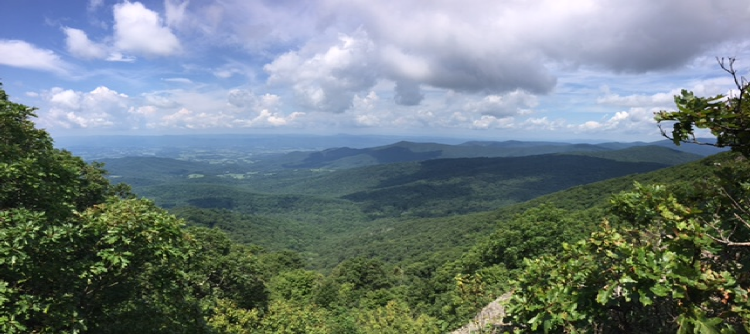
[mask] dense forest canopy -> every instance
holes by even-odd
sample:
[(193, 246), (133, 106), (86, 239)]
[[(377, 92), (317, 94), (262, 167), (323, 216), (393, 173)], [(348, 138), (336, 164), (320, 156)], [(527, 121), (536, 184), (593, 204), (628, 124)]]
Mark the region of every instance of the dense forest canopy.
[(711, 174), (686, 184), (637, 184), (634, 191), (620, 194), (611, 199), (611, 216), (590, 236), (578, 242), (564, 244), (562, 252), (525, 260), (523, 272), (516, 277), (514, 294), (509, 304), (510, 326), (517, 332), (573, 332), (622, 333), (639, 332), (662, 333), (746, 333), (750, 328), (750, 277), (748, 269), (750, 265), (750, 180), (748, 121), (750, 114), (748, 83), (737, 75), (733, 68), (734, 59), (730, 59), (727, 66), (723, 60), (719, 63), (735, 80), (739, 94), (726, 98), (722, 96), (703, 98), (684, 90), (675, 99), (678, 111), (661, 111), (656, 117), (659, 122), (674, 121), (672, 137), (676, 144), (695, 141), (695, 128), (708, 128), (718, 139), (714, 145), (731, 147), (736, 153), (715, 164)]
[[(110, 183), (102, 163), (88, 163), (66, 151), (55, 148), (49, 134), (33, 125), (34, 109), (11, 101), (0, 86), (0, 332), (11, 333), (440, 333), (458, 328), (489, 302), (510, 291), (504, 322), (477, 331), (631, 333), (745, 333), (750, 331), (750, 207), (750, 171), (747, 128), (750, 110), (747, 82), (737, 78), (731, 62), (725, 68), (737, 79), (739, 95), (704, 98), (685, 92), (675, 98), (678, 110), (658, 113), (657, 120), (674, 122), (674, 142), (691, 141), (695, 128), (708, 128), (720, 139), (716, 144), (736, 151), (652, 173), (579, 186), (541, 198), (491, 211), (404, 220), (390, 213), (363, 237), (337, 240), (339, 246), (357, 255), (328, 254), (338, 260), (311, 271), (311, 253), (292, 250), (271, 250), (253, 244), (253, 238), (278, 232), (285, 221), (289, 232), (308, 231), (298, 239), (324, 237), (320, 229), (273, 218), (272, 206), (301, 211), (305, 207), (317, 207), (322, 216), (337, 217), (351, 208), (352, 199), (378, 206), (397, 185), (379, 179), (383, 189), (351, 192), (351, 200), (298, 196), (246, 195), (255, 210), (268, 210), (266, 219), (238, 211), (222, 186), (203, 190), (226, 194), (191, 206), (174, 207), (171, 213), (150, 201), (137, 198), (126, 185)], [(418, 233), (387, 234), (396, 227), (412, 231), (446, 229), (442, 237)], [(430, 244), (456, 242), (463, 237), (473, 242), (460, 248), (429, 248)], [(240, 238), (236, 236), (250, 223), (258, 228)], [(604, 201), (602, 195), (627, 188)], [(488, 224), (495, 231), (478, 236)], [(189, 224), (173, 214), (188, 218)]]

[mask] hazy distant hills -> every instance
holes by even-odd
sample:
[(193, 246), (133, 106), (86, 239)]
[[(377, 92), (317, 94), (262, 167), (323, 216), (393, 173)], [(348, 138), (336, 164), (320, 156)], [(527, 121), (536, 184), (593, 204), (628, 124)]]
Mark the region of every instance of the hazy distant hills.
[(631, 174), (649, 172), (669, 165), (651, 162), (625, 162), (602, 158), (561, 154), (548, 154), (518, 157), (438, 159), (419, 162), (417, 168), (402, 168), (411, 172), (397, 174), (381, 172), (385, 168), (392, 170), (398, 166), (382, 165), (348, 170), (333, 174), (320, 184), (335, 184), (335, 179), (354, 179), (347, 173), (356, 173), (360, 179), (366, 180), (368, 175), (389, 175), (369, 189), (348, 194), (342, 198), (363, 203), (365, 212), (389, 216), (395, 213), (415, 215), (420, 217), (437, 216), (483, 211), (515, 203), (526, 201), (539, 196), (575, 186)]
[[(671, 142), (639, 143), (572, 144), (568, 143), (507, 141), (503, 142), (494, 142), (472, 141), (456, 145), (402, 141), (397, 143), (383, 146), (357, 149), (345, 147), (311, 152), (294, 152), (279, 156), (268, 156), (258, 161), (258, 166), (267, 169), (321, 168), (330, 169), (340, 169), (399, 162), (421, 161), (433, 159), (489, 157), (515, 157), (545, 154), (564, 153), (584, 154), (623, 161), (646, 161), (671, 164), (683, 163), (696, 160), (702, 157), (720, 152), (720, 150), (712, 147), (692, 145), (674, 146)], [(630, 151), (618, 152), (624, 149)]]
[[(348, 256), (374, 254), (392, 261), (465, 244), (494, 225), (492, 215), (481, 213), (507, 207), (566, 189), (565, 206), (602, 201), (614, 191), (628, 188), (645, 173), (697, 160), (702, 156), (655, 145), (579, 144), (540, 142), (473, 142), (445, 144), (402, 141), (386, 145), (361, 148), (335, 148), (324, 150), (255, 155), (249, 160), (244, 153), (225, 149), (184, 151), (179, 159), (154, 156), (127, 157), (102, 160), (115, 181), (130, 183), (137, 194), (152, 199), (159, 205), (172, 210), (192, 223), (226, 230), (238, 241), (279, 249), (289, 248), (304, 252), (317, 267), (332, 267)], [(616, 187), (611, 183), (596, 183), (605, 180), (619, 180)], [(691, 167), (681, 172), (686, 177)], [(390, 244), (394, 239), (405, 244)], [(441, 240), (438, 245), (428, 239)]]
[[(357, 202), (361, 213), (374, 217), (390, 217), (406, 215), (428, 217), (483, 211), (528, 200), (542, 195), (580, 185), (626, 175), (647, 172), (700, 159), (700, 156), (656, 146), (631, 147), (620, 150), (608, 150), (595, 145), (531, 144), (518, 142), (451, 145), (401, 142), (391, 145), (366, 149), (333, 149), (316, 152), (286, 154), (267, 158), (272, 163), (213, 163), (154, 157), (133, 157), (103, 160), (115, 180), (131, 184), (138, 193), (157, 199), (157, 203), (170, 206), (192, 205), (200, 207), (232, 209), (254, 203), (277, 203), (273, 196), (309, 196)], [(536, 147), (545, 152), (554, 147), (575, 152), (567, 153), (487, 157), (491, 153), (520, 154), (522, 146), (528, 154)], [(481, 156), (485, 157), (443, 158), (454, 155)], [(272, 172), (270, 165), (283, 164)], [(250, 194), (263, 194), (262, 202), (256, 196)], [(513, 151), (501, 150), (510, 147)]]
[[(675, 146), (669, 139), (650, 143), (638, 142), (624, 143), (614, 142), (593, 144), (540, 141), (469, 141), (452, 138), (433, 138), (425, 137), (401, 138), (389, 136), (332, 135), (326, 136), (280, 134), (243, 135), (196, 135), (63, 137), (55, 138), (55, 144), (89, 160), (133, 156), (147, 156), (168, 157), (186, 160), (211, 160), (218, 155), (231, 158), (252, 156), (252, 160), (265, 164), (269, 169), (290, 168), (346, 168), (383, 163), (417, 161), (430, 158), (497, 157), (533, 155), (555, 153), (608, 151), (640, 146), (660, 146), (703, 156), (715, 154), (723, 150), (709, 146), (689, 145)], [(711, 139), (700, 139), (704, 142), (711, 142)]]

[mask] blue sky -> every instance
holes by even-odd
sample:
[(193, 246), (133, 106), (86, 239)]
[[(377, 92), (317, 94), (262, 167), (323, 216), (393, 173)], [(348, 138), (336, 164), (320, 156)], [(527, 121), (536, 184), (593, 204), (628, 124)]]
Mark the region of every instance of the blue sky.
[(719, 69), (715, 57), (737, 57), (737, 67), (743, 75), (750, 66), (750, 4), (745, 0), (578, 0), (574, 1), (468, 0), (457, 1), (351, 0), (290, 1), (219, 0), (109, 1), (5, 0), (0, 15), (0, 79), (12, 100), (39, 108), (37, 123), (55, 136), (107, 134), (276, 133), (420, 135), (496, 139), (659, 141), (660, 137), (652, 118), (655, 111), (672, 108), (672, 97), (684, 88), (705, 96), (728, 93), (733, 87), (731, 79)]

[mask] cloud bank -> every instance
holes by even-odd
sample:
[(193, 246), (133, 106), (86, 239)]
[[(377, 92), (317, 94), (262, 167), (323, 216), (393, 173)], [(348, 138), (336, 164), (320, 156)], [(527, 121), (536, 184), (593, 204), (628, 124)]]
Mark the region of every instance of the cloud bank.
[[(707, 1), (703, 0), (594, 0), (486, 1), (482, 0), (413, 2), (393, 0), (248, 1), (240, 0), (155, 0), (111, 2), (92, 0), (81, 11), (82, 19), (62, 21), (60, 45), (45, 45), (42, 40), (0, 39), (0, 65), (52, 73), (63, 77), (74, 69), (82, 73), (73, 79), (87, 85), (58, 83), (29, 93), (36, 94), (49, 124), (66, 128), (119, 127), (123, 129), (234, 129), (248, 127), (270, 127), (397, 130), (407, 132), (413, 129), (511, 131), (563, 131), (567, 133), (646, 132), (653, 129), (650, 112), (672, 106), (672, 96), (682, 88), (694, 88), (699, 95), (723, 94), (732, 83), (722, 79), (713, 56), (750, 56), (750, 5), (744, 0)], [(97, 104), (104, 95), (92, 94), (99, 88), (119, 93), (118, 103), (108, 102), (95, 112), (84, 111), (86, 97)]]

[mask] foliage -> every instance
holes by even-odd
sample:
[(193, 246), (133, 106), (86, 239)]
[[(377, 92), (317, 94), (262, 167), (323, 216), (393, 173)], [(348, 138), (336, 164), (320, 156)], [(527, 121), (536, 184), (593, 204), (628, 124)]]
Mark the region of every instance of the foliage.
[[(256, 259), (242, 247), (230, 243), (228, 238), (219, 232), (204, 229), (186, 233), (183, 222), (147, 200), (129, 198), (127, 187), (110, 185), (100, 163), (89, 164), (65, 151), (54, 149), (48, 133), (37, 129), (29, 118), (34, 116), (33, 109), (8, 101), (5, 92), (0, 88), (0, 243), (0, 330), (4, 333), (166, 333), (206, 333), (213, 328), (225, 328), (228, 322), (247, 322), (265, 308), (267, 296)], [(226, 305), (242, 308), (228, 311)]]
[(274, 276), (269, 283), (269, 288), (272, 292), (272, 298), (275, 300), (284, 300), (295, 303), (306, 304), (310, 304), (323, 279), (323, 275), (316, 272), (300, 269), (295, 270), (287, 271)]
[(530, 209), (508, 221), (503, 222), (503, 226), (495, 231), (490, 237), (476, 245), (471, 252), (465, 254), (462, 262), (469, 272), (485, 267), (498, 264), (502, 264), (509, 269), (514, 269), (521, 266), (524, 258), (533, 258), (545, 254), (552, 254), (560, 250), (563, 242), (577, 240), (583, 237), (592, 224), (585, 221), (585, 218), (580, 215), (574, 215), (565, 210), (546, 205), (541, 206)]
[(70, 152), (58, 150), (53, 147), (52, 140), (46, 132), (35, 128), (34, 124), (29, 118), (35, 116), (34, 109), (9, 101), (5, 92), (0, 85), (0, 210), (15, 208), (24, 208), (34, 211), (45, 211), (48, 218), (69, 216), (72, 210), (83, 211), (88, 207), (103, 201), (105, 197), (113, 195), (128, 196), (128, 187), (123, 185), (111, 186), (105, 177), (106, 173), (100, 164), (86, 164), (82, 159), (73, 156)]
[[(0, 277), (0, 331), (10, 333), (141, 332), (224, 333), (438, 333), (460, 326), (487, 302), (510, 289), (509, 279), (518, 283), (511, 315), (516, 329), (531, 331), (588, 330), (593, 331), (748, 330), (741, 325), (749, 320), (747, 304), (750, 228), (747, 207), (750, 169), (746, 161), (730, 154), (663, 171), (578, 187), (523, 204), (470, 215), (460, 214), (500, 207), (548, 192), (605, 178), (662, 167), (641, 162), (621, 163), (590, 157), (552, 155), (509, 159), (459, 159), (379, 166), (309, 178), (292, 173), (277, 184), (281, 190), (326, 184), (318, 193), (283, 195), (254, 192), (251, 183), (213, 176), (186, 180), (184, 176), (205, 165), (145, 158), (143, 170), (132, 164), (141, 191), (160, 196), (158, 201), (189, 221), (191, 226), (146, 200), (133, 199), (125, 187), (111, 185), (101, 163), (89, 164), (67, 152), (54, 149), (47, 133), (33, 127), (33, 109), (10, 102), (0, 89)], [(617, 195), (606, 213), (602, 199), (636, 180), (669, 182), (670, 186), (639, 186), (636, 191)], [(608, 214), (610, 222), (584, 241), (577, 242)], [(706, 179), (698, 186), (687, 186), (683, 179)], [(170, 177), (155, 179), (162, 165)], [(242, 173), (240, 165), (225, 167)]]
[(528, 260), (523, 274), (518, 276), (517, 287), (510, 309), (515, 324), (528, 331), (657, 332), (669, 333), (679, 330), (691, 330), (700, 326), (717, 330), (743, 330), (743, 324), (749, 320), (747, 287), (749, 282), (742, 278), (743, 267), (734, 262), (728, 263), (721, 260), (721, 248), (717, 246), (710, 235), (706, 225), (692, 209), (680, 203), (663, 186), (638, 186), (638, 191), (621, 195), (614, 200), (615, 209), (633, 221), (633, 227), (616, 230), (605, 224), (601, 231), (593, 233), (588, 240), (565, 246), (564, 252), (559, 256), (546, 256), (533, 260)]
[(200, 298), (217, 298), (229, 301), (241, 308), (263, 310), (268, 302), (269, 294), (263, 280), (262, 266), (258, 258), (247, 247), (232, 242), (227, 235), (217, 229), (197, 228), (191, 228), (187, 230), (191, 242), (189, 246), (190, 256), (187, 266), (187, 272), (193, 293)]
[(92, 207), (77, 217), (51, 223), (45, 214), (21, 209), (11, 209), (0, 212), (0, 241), (0, 260), (4, 263), (0, 273), (3, 282), (1, 318), (8, 321), (0, 323), (4, 332), (75, 332), (85, 330), (103, 333), (116, 333), (125, 330), (149, 331), (172, 328), (199, 328), (199, 314), (190, 311), (195, 300), (185, 294), (186, 282), (182, 270), (187, 256), (181, 222), (143, 200), (115, 200)]
[(674, 121), (671, 137), (662, 128), (662, 134), (666, 137), (672, 139), (677, 146), (682, 142), (699, 143), (694, 134), (695, 128), (708, 129), (717, 139), (715, 144), (705, 143), (701, 144), (714, 145), (720, 147), (730, 147), (735, 151), (739, 152), (746, 156), (750, 156), (750, 133), (746, 130), (750, 128), (750, 106), (747, 102), (750, 97), (750, 91), (748, 91), (748, 82), (743, 78), (738, 76), (734, 66), (735, 59), (730, 57), (727, 61), (723, 58), (718, 61), (722, 68), (731, 75), (734, 80), (738, 93), (734, 96), (719, 95), (711, 97), (697, 97), (690, 91), (682, 90), (680, 95), (675, 97), (675, 101), (678, 111), (662, 111), (658, 113), (656, 118), (658, 122), (669, 121)]
[(722, 101), (723, 97), (699, 98), (685, 91), (675, 99), (680, 111), (656, 115), (659, 121), (676, 120), (673, 135), (676, 145), (693, 137), (694, 127), (711, 129), (718, 139), (716, 145), (729, 147), (743, 155), (725, 155), (721, 163), (713, 162), (713, 173), (693, 181), (689, 186), (684, 183), (670, 185), (635, 185), (636, 189), (614, 197), (611, 202), (612, 221), (618, 224), (614, 228), (606, 220), (600, 230), (592, 233), (588, 239), (564, 246), (563, 253), (525, 260), (524, 271), (516, 277), (514, 294), (508, 309), (512, 329), (517, 332), (589, 332), (600, 333), (639, 332), (662, 333), (742, 333), (750, 331), (750, 276), (747, 271), (750, 260), (750, 167), (747, 158), (750, 139), (747, 135), (745, 92), (748, 84), (736, 78), (731, 59), (729, 67), (721, 66), (733, 75), (740, 90), (739, 96)]
[(324, 334), (331, 333), (331, 325), (326, 321), (329, 317), (329, 312), (312, 304), (298, 304), (282, 300), (271, 302), (268, 313), (261, 321), (260, 327), (264, 333), (297, 334)]
[(389, 301), (386, 305), (372, 310), (367, 310), (360, 313), (357, 320), (358, 325), (360, 329), (358, 333), (367, 334), (390, 334), (411, 333), (418, 334), (441, 333), (438, 322), (435, 318), (422, 314), (415, 318), (412, 314), (413, 312), (406, 304), (396, 301)]

